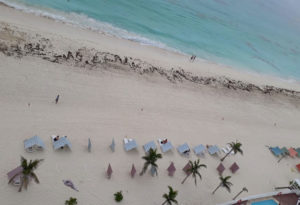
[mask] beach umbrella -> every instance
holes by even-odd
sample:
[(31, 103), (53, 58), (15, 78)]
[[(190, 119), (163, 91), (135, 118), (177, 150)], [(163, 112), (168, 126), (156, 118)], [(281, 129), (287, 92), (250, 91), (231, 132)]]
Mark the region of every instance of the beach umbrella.
[(224, 165), (223, 165), (221, 162), (217, 168), (218, 173), (219, 171), (219, 175), (223, 175), (222, 174), (225, 169)]
[(133, 178), (136, 172), (136, 168), (135, 168), (134, 164), (132, 164), (132, 168), (130, 173), (132, 178)]
[(91, 152), (91, 146), (92, 148), (90, 137), (88, 140), (88, 151)]
[(113, 171), (110, 164), (109, 164), (108, 168), (106, 173), (107, 173), (108, 178), (110, 179)]
[(115, 143), (114, 139), (112, 139), (112, 143), (111, 143), (110, 147), (113, 152), (115, 151)]
[(176, 169), (173, 162), (172, 161), (170, 165), (167, 169), (168, 173), (169, 176), (173, 176), (176, 170)]
[(232, 173), (235, 173), (239, 168), (239, 166), (235, 163), (237, 162), (234, 162), (229, 169), (230, 169)]
[(191, 170), (191, 166), (189, 162), (188, 162), (183, 169), (183, 170), (187, 175), (191, 174), (189, 170), (190, 168)]

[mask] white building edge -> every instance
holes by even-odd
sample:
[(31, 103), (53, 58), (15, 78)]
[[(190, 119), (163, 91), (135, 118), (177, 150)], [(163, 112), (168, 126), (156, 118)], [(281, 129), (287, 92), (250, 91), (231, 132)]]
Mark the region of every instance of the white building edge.
[(299, 200), (300, 198), (300, 179), (296, 179), (294, 180), (293, 180), (289, 187), (290, 187), (290, 189), (286, 189), (279, 191), (272, 192), (256, 195), (249, 196), (244, 198), (242, 198), (235, 200), (219, 204), (216, 205), (233, 205), (241, 201), (248, 201), (263, 198), (270, 197), (278, 195), (289, 194), (293, 193), (299, 196)]

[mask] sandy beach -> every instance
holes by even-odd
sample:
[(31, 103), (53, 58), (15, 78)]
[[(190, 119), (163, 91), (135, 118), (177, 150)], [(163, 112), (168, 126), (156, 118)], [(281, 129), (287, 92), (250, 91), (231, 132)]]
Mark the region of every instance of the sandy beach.
[[(292, 179), (300, 177), (294, 166), (300, 162), (299, 158), (286, 158), (279, 162), (264, 145), (276, 146), (299, 147), (300, 123), (300, 85), (273, 77), (243, 72), (231, 68), (200, 60), (190, 63), (187, 56), (152, 47), (146, 46), (64, 24), (48, 18), (40, 17), (0, 5), (0, 128), (1, 132), (0, 143), (1, 154), (0, 161), (0, 192), (1, 204), (43, 204), (47, 205), (62, 204), (70, 197), (76, 197), (79, 204), (91, 205), (98, 204), (116, 204), (112, 196), (116, 192), (122, 190), (125, 198), (120, 204), (129, 205), (158, 205), (163, 203), (162, 195), (167, 192), (168, 184), (179, 192), (177, 200), (182, 205), (209, 205), (230, 201), (245, 185), (249, 191), (241, 196), (253, 195), (273, 191), (275, 186), (285, 186)], [(148, 173), (141, 177), (137, 175), (132, 179), (129, 174), (133, 162), (138, 172), (142, 170), (144, 152), (142, 145), (150, 141), (164, 137), (171, 141), (175, 148), (186, 142), (192, 148), (199, 144), (224, 146), (230, 142), (238, 140), (243, 144), (244, 155), (229, 156), (223, 163), (226, 168), (224, 175), (231, 175), (232, 189), (230, 193), (221, 188), (214, 195), (210, 194), (219, 184), (217, 167), (223, 154), (215, 158), (206, 153), (204, 157), (198, 157), (192, 152), (189, 157), (181, 156), (176, 149), (163, 155), (162, 159), (158, 161), (158, 177), (153, 177)], [(20, 156), (30, 159), (45, 159), (36, 172), (41, 182), (39, 185), (31, 183), (27, 190), (18, 193), (16, 187), (7, 184), (7, 172), (19, 165)], [(191, 176), (182, 186), (181, 182), (185, 176), (182, 169), (189, 160), (198, 159), (208, 167), (201, 172), (203, 178), (196, 187)], [(46, 148), (43, 152), (25, 153), (23, 140), (38, 134), (45, 142)], [(72, 151), (63, 150), (54, 151), (49, 137), (54, 134), (67, 135), (72, 144)], [(138, 149), (126, 152), (123, 147), (123, 139), (126, 135), (138, 142)], [(63, 179), (71, 179), (80, 191), (76, 192), (62, 183)], [(166, 169), (173, 161), (177, 170), (173, 177), (169, 177)], [(234, 175), (228, 168), (234, 161), (241, 167)], [(109, 162), (113, 170), (112, 178), (108, 180), (105, 174)], [(108, 147), (114, 137), (117, 151), (113, 152)], [(88, 137), (92, 142), (92, 153), (87, 152)], [(61, 97), (59, 103), (53, 103), (58, 93)]]

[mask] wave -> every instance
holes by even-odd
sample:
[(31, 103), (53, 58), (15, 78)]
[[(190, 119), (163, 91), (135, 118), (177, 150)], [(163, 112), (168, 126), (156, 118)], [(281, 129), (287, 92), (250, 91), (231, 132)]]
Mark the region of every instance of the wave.
[(26, 13), (30, 13), (39, 16), (45, 17), (74, 26), (81, 27), (79, 28), (87, 29), (104, 34), (131, 41), (136, 42), (142, 45), (157, 47), (166, 50), (186, 55), (188, 55), (183, 52), (178, 50), (179, 49), (172, 48), (168, 46), (161, 42), (153, 40), (147, 38), (121, 28), (116, 27), (108, 23), (102, 22), (98, 20), (91, 18), (84, 14), (80, 14), (73, 12), (68, 13), (52, 9), (53, 8), (43, 8), (35, 6), (31, 6), (23, 4), (20, 2), (15, 2), (3, 0), (0, 0), (0, 2), (6, 5), (15, 9), (20, 10)]

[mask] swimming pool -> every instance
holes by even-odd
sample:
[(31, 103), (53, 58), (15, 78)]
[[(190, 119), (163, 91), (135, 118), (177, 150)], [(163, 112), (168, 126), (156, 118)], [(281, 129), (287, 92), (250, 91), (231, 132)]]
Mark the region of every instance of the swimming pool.
[(270, 199), (272, 200), (267, 200), (256, 202), (251, 203), (251, 205), (277, 205), (279, 204), (274, 201), (275, 200)]

